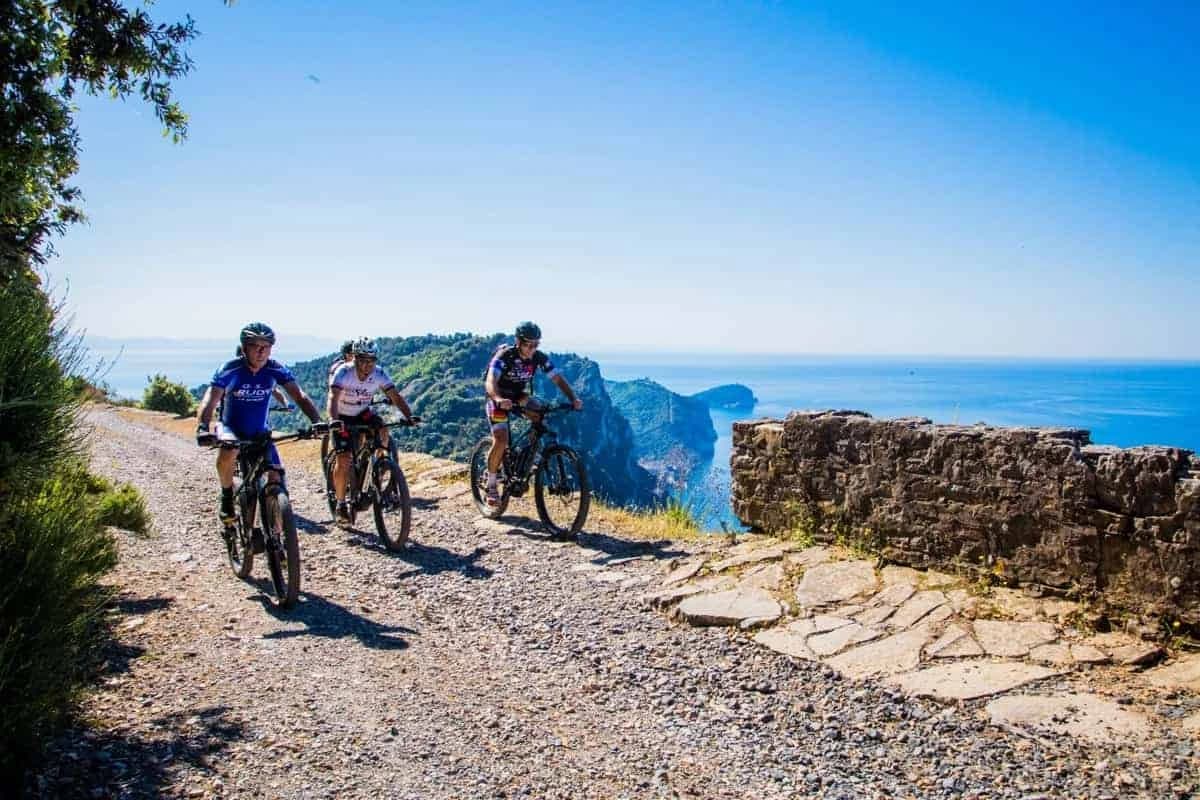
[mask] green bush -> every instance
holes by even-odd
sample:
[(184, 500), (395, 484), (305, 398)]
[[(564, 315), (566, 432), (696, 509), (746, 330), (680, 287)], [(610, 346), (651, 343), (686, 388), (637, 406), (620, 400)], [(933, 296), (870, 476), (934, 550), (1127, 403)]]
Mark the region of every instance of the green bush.
[(149, 410), (168, 412), (181, 416), (189, 416), (195, 410), (195, 405), (192, 395), (183, 384), (170, 382), (164, 374), (157, 374), (147, 379), (149, 383), (144, 391), (142, 406)]
[(98, 582), (116, 563), (116, 546), (101, 523), (89, 480), (77, 469), (63, 469), (34, 495), (11, 499), (0, 512), (0, 642), (0, 707), (5, 710), (0, 720), (0, 783), (12, 785), (66, 712), (83, 677), (86, 656), (95, 646), (97, 632), (93, 623), (106, 598)]
[(143, 534), (149, 531), (151, 520), (145, 499), (135, 487), (129, 484), (123, 484), (101, 495), (97, 507), (100, 523)]

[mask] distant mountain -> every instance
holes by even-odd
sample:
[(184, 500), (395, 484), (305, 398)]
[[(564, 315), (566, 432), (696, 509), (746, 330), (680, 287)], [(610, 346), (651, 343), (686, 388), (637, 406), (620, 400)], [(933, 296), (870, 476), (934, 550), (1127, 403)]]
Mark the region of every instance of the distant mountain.
[[(484, 412), (483, 372), (496, 348), (507, 339), (502, 333), (485, 337), (464, 333), (443, 336), (430, 335), (400, 338), (378, 338), (380, 361), (423, 422), (417, 429), (400, 429), (398, 435), (401, 448), (466, 461), (477, 440), (489, 434)], [(583, 411), (554, 416), (552, 426), (563, 440), (585, 455), (593, 487), (598, 495), (621, 505), (646, 506), (655, 502), (655, 479), (637, 463), (633, 432), (628, 421), (614, 405), (595, 362), (571, 353), (551, 353), (552, 361), (584, 400)], [(327, 356), (291, 365), (301, 386), (322, 409), (326, 400), (327, 370), (336, 353), (330, 352)], [(557, 387), (540, 373), (534, 384), (534, 395), (554, 402), (562, 397)], [(295, 414), (289, 420), (275, 420), (276, 427), (288, 427), (301, 421)]]
[(638, 463), (657, 476), (660, 491), (678, 488), (698, 465), (713, 458), (713, 445), (717, 438), (708, 407), (703, 401), (674, 393), (648, 378), (621, 382), (605, 381), (606, 388), (620, 412), (628, 419), (633, 431)]
[(752, 411), (757, 401), (749, 387), (739, 384), (726, 384), (694, 394), (692, 398), (705, 403), (708, 407), (734, 411)]

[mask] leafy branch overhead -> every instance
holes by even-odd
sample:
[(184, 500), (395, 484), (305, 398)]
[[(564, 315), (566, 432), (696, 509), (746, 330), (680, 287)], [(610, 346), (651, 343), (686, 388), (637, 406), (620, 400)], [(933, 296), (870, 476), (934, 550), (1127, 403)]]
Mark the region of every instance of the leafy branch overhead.
[(152, 106), (166, 136), (179, 143), (186, 137), (188, 118), (172, 94), (171, 82), (187, 74), (194, 65), (183, 47), (198, 34), (190, 17), (172, 24), (155, 23), (143, 9), (130, 9), (115, 0), (10, 0), (0, 12), (0, 157), (0, 285), (6, 285), (19, 275), (34, 280), (32, 267), (45, 263), (53, 251), (50, 239), (83, 218), (80, 190), (68, 182), (78, 170), (79, 142), (73, 99), (79, 90), (120, 99), (136, 94)]

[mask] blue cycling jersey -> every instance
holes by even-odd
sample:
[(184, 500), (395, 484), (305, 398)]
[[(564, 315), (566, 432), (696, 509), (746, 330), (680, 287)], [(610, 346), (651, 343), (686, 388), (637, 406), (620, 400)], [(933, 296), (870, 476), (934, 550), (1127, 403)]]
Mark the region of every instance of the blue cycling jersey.
[(212, 378), (211, 385), (223, 389), (225, 393), (222, 404), (221, 423), (241, 438), (250, 438), (270, 429), (267, 423), (272, 391), (277, 384), (282, 385), (295, 382), (295, 377), (289, 369), (274, 360), (270, 360), (256, 373), (251, 371), (245, 359), (239, 358), (227, 363), (218, 369)]

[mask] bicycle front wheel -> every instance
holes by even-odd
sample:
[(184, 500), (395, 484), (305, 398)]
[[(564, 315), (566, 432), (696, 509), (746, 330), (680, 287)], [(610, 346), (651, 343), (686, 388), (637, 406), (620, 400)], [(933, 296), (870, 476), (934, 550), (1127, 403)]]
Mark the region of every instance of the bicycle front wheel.
[(331, 517), (335, 516), (337, 502), (333, 479), (333, 476), (338, 454), (331, 450), (322, 457), (322, 465), (325, 482), (327, 504)]
[(410, 494), (404, 474), (398, 465), (389, 459), (379, 459), (374, 462), (372, 479), (374, 483), (375, 495), (373, 507), (376, 530), (380, 538), (388, 549), (392, 551), (402, 550), (409, 537), (412, 512)]
[(490, 520), (500, 517), (506, 509), (509, 499), (507, 493), (502, 493), (499, 504), (494, 506), (488, 504), (486, 498), (487, 476), (487, 460), (492, 444), (490, 437), (484, 437), (475, 447), (471, 455), (469, 475), (472, 497), (479, 513)]
[(263, 505), (263, 524), (266, 531), (268, 564), (277, 605), (282, 608), (291, 608), (298, 601), (301, 579), (299, 541), (289, 496), (281, 491), (267, 497)]
[(585, 468), (579, 456), (570, 448), (563, 446), (552, 446), (545, 451), (541, 466), (535, 477), (535, 502), (539, 517), (550, 533), (556, 538), (575, 538), (583, 526), (590, 506), (590, 489)]

